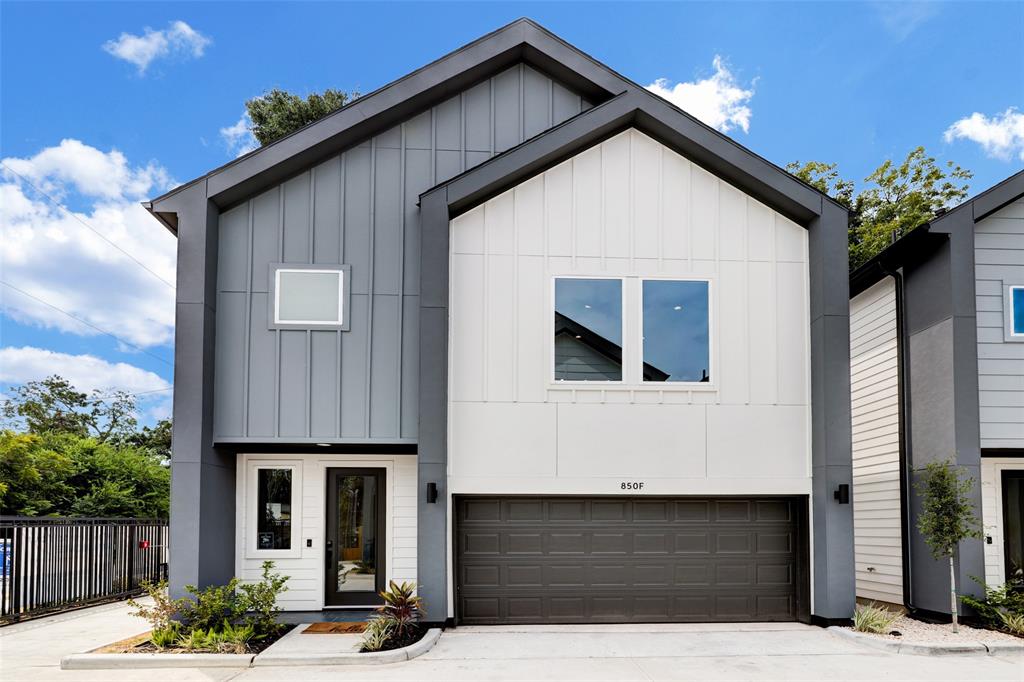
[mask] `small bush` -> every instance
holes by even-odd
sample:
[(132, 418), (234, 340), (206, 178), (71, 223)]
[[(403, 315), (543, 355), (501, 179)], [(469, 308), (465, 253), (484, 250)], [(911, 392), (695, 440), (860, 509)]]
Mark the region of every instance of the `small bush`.
[(962, 602), (977, 611), (979, 617), (986, 626), (995, 629), (1007, 630), (1019, 635), (1024, 635), (1020, 630), (1014, 630), (1014, 625), (1024, 624), (1024, 582), (1013, 577), (1003, 585), (998, 587), (989, 586), (979, 578), (971, 578), (983, 587), (985, 592), (985, 597), (980, 600), (968, 595), (961, 596)]
[(262, 565), (262, 577), (259, 582), (240, 585), (239, 609), (244, 614), (243, 621), (252, 627), (258, 639), (278, 633), (283, 626), (276, 621), (281, 609), (277, 604), (277, 597), (286, 590), (287, 577), (272, 572), (275, 564), (271, 561), (264, 561)]
[(143, 581), (139, 585), (154, 602), (153, 606), (148, 606), (141, 604), (133, 599), (128, 600), (127, 605), (136, 609), (130, 614), (148, 621), (152, 631), (167, 630), (172, 624), (174, 618), (181, 606), (180, 601), (170, 599), (167, 588), (167, 580), (157, 582)]
[(214, 644), (216, 649), (219, 653), (232, 653), (239, 654), (246, 653), (249, 643), (257, 637), (253, 626), (248, 624), (242, 625), (233, 625), (225, 620), (219, 633), (216, 633)]
[(224, 621), (235, 622), (244, 614), (244, 608), (237, 598), (236, 591), (239, 582), (238, 578), (233, 578), (225, 585), (211, 585), (201, 590), (192, 585), (186, 585), (185, 588), (192, 597), (181, 600), (180, 610), (182, 619), (189, 628), (200, 630), (216, 630)]
[(210, 639), (214, 632), (199, 628), (195, 628), (186, 632), (179, 637), (176, 643), (178, 647), (190, 652), (210, 650)]
[(395, 638), (402, 639), (408, 637), (417, 626), (419, 622), (425, 614), (422, 598), (415, 594), (416, 584), (409, 582), (404, 582), (400, 584), (390, 581), (388, 590), (383, 591), (379, 594), (385, 603), (377, 609), (379, 616), (392, 624)]
[(385, 647), (391, 638), (394, 629), (392, 623), (386, 619), (378, 617), (370, 620), (363, 634), (362, 651), (370, 652), (375, 651), (379, 651)]
[(858, 631), (879, 634), (888, 634), (895, 621), (899, 618), (900, 614), (871, 603), (867, 605), (857, 605), (854, 614), (854, 629)]
[(176, 622), (172, 622), (166, 627), (152, 630), (150, 637), (151, 643), (159, 649), (166, 649), (175, 645), (181, 635), (181, 626)]

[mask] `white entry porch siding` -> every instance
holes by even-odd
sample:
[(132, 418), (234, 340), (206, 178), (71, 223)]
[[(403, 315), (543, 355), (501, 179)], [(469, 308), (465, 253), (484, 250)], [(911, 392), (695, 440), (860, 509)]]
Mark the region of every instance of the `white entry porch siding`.
[[(292, 455), (239, 454), (236, 469), (236, 546), (235, 575), (247, 582), (260, 579), (262, 561), (274, 560), (276, 572), (289, 576), (287, 588), (277, 603), (286, 610), (320, 610), (324, 607), (326, 494), (326, 470), (333, 467), (382, 468), (386, 470), (386, 523), (385, 576), (387, 580), (416, 582), (417, 517), (416, 512), (417, 460), (416, 455), (319, 455), (312, 453)], [(297, 473), (294, 478), (292, 522), (298, 525), (298, 546), (272, 557), (272, 552), (254, 551), (249, 533), (255, 532), (249, 517), (250, 496), (255, 495), (250, 470), (256, 466), (297, 466)], [(311, 540), (311, 547), (306, 547), (307, 540)]]
[[(638, 131), (625, 131), (451, 221), (449, 489), (450, 493), (723, 495), (730, 494), (808, 494), (810, 490), (808, 231)], [(595, 384), (559, 383), (553, 380), (553, 286), (559, 276), (624, 277), (623, 382)], [(711, 291), (710, 324), (711, 383), (704, 384), (639, 383), (641, 356), (640, 286), (643, 278), (708, 279)]]

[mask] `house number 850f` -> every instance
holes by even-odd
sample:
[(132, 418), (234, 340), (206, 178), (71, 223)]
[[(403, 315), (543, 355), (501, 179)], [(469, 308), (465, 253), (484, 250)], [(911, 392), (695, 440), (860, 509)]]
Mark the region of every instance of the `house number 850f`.
[(626, 481), (621, 483), (620, 488), (623, 490), (642, 490), (644, 486), (644, 482), (632, 482)]

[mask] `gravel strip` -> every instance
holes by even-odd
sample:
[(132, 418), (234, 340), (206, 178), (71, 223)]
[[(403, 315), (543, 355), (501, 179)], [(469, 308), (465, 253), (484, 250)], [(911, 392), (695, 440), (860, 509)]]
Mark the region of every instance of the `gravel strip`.
[(888, 640), (915, 643), (967, 644), (981, 642), (1024, 644), (1024, 639), (1007, 633), (991, 630), (975, 628), (960, 624), (958, 633), (953, 633), (951, 624), (938, 624), (926, 623), (902, 615), (893, 625), (891, 629), (900, 633), (899, 637), (888, 635), (873, 635)]

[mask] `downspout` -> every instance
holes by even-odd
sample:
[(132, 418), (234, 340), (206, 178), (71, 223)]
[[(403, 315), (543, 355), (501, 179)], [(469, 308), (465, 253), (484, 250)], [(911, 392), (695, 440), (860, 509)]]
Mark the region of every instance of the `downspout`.
[(913, 598), (912, 563), (909, 539), (913, 530), (910, 502), (911, 488), (911, 468), (909, 462), (909, 452), (911, 451), (910, 430), (907, 425), (910, 413), (909, 371), (906, 361), (908, 353), (908, 336), (906, 332), (905, 303), (905, 289), (902, 268), (895, 271), (888, 270), (885, 265), (880, 264), (881, 271), (894, 279), (896, 316), (897, 342), (898, 412), (898, 428), (901, 520), (902, 584), (904, 607), (911, 613), (917, 610)]

